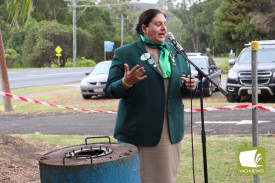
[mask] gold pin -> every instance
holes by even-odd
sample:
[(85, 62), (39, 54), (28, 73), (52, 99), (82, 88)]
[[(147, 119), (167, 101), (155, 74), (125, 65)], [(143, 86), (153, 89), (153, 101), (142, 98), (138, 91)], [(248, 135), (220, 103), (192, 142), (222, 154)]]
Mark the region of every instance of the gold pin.
[(152, 66), (156, 67), (158, 66), (154, 65)]
[(176, 67), (176, 63), (173, 63), (173, 66)]

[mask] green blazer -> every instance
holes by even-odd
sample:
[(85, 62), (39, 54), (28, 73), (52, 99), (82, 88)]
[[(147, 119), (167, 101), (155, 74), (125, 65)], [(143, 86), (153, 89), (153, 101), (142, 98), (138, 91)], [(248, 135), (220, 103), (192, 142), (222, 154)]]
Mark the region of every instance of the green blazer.
[[(108, 80), (105, 89), (108, 96), (112, 98), (120, 98), (114, 134), (115, 139), (136, 145), (151, 146), (157, 145), (161, 136), (163, 125), (165, 105), (165, 96), (164, 81), (160, 72), (154, 65), (140, 59), (141, 55), (148, 52), (140, 38), (139, 40), (119, 48), (115, 50), (114, 57), (109, 72)], [(189, 67), (186, 60), (180, 55), (176, 55), (176, 52), (172, 44), (166, 43), (170, 53), (171, 73), (171, 77), (168, 92), (168, 115), (170, 135), (170, 139), (172, 144), (180, 142), (184, 135), (184, 106), (182, 102), (182, 97), (186, 96), (190, 93), (182, 83), (180, 77), (190, 75)], [(128, 64), (130, 70), (137, 64), (145, 68), (146, 79), (135, 84), (127, 91), (125, 91), (122, 85), (122, 79), (124, 75), (124, 63)]]

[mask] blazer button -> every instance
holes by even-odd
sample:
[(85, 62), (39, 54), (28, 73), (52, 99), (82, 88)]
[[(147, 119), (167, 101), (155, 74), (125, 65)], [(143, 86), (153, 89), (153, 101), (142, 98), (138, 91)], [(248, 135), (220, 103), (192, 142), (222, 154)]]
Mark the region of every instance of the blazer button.
[(169, 116), (171, 113), (172, 112), (168, 112)]
[(173, 97), (171, 96), (167, 97), (170, 99)]

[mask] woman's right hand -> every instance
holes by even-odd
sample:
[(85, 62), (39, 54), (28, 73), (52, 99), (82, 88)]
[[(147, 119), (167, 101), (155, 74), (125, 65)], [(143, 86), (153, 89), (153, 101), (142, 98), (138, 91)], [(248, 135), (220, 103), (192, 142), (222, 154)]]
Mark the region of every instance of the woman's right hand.
[(134, 84), (143, 80), (147, 78), (147, 77), (148, 76), (144, 75), (145, 71), (144, 67), (139, 67), (141, 66), (137, 65), (136, 66), (132, 68), (133, 69), (129, 71), (129, 66), (126, 64), (124, 64), (125, 68), (124, 78), (123, 76), (122, 80), (122, 84), (125, 90), (127, 90)]

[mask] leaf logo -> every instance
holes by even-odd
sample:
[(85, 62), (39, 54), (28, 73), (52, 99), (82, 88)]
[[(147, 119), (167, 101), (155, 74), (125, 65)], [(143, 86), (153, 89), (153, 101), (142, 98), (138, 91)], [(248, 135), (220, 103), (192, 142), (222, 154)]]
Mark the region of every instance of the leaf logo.
[(261, 154), (256, 152), (258, 151), (256, 150), (252, 150), (248, 151), (240, 152), (239, 156), (239, 160), (242, 166), (245, 167), (250, 167), (255, 168), (263, 166), (264, 165), (260, 165), (259, 163), (262, 159)]

